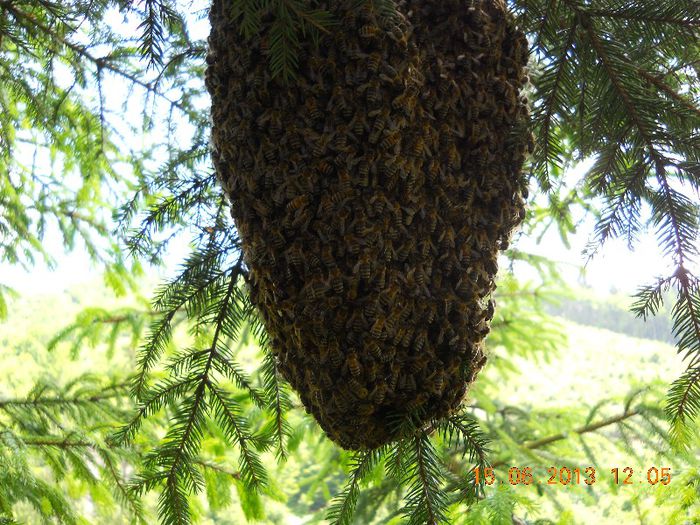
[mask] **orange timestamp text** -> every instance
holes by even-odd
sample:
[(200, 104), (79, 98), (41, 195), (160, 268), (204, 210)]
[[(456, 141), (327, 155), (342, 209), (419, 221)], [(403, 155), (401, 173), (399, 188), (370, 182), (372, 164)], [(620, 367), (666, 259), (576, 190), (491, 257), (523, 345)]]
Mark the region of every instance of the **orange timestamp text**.
[[(475, 467), (474, 472), (474, 479), (476, 484), (484, 483), (488, 485), (508, 483), (512, 485), (531, 485), (536, 484), (559, 485), (593, 485), (602, 478), (595, 467), (590, 466), (586, 468), (548, 467), (545, 475), (539, 476), (533, 473), (533, 467), (521, 467), (513, 466), (504, 471), (498, 471), (492, 467)], [(671, 480), (671, 469), (667, 467), (658, 468), (653, 466), (640, 472), (628, 466), (623, 468), (615, 467), (609, 470), (611, 477), (605, 476), (615, 484), (622, 485), (631, 485), (641, 483), (652, 485), (668, 485)]]

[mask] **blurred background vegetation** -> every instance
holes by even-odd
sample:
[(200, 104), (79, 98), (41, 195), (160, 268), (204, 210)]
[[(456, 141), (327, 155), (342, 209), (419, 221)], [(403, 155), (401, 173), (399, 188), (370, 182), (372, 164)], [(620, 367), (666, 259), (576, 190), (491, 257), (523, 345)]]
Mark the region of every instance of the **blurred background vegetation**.
[[(518, 286), (505, 275), (499, 287), (499, 310), (489, 342), (490, 362), (466, 399), (490, 441), (497, 482), (485, 489), (484, 498), (465, 514), (454, 518), (454, 523), (512, 523), (511, 513), (526, 523), (693, 523), (700, 510), (697, 496), (700, 461), (697, 449), (681, 455), (669, 449), (661, 405), (671, 376), (682, 371), (681, 359), (670, 360), (669, 314), (657, 316), (656, 323), (643, 324), (627, 310), (631, 297), (597, 292), (588, 288), (546, 290)], [(62, 508), (89, 523), (133, 523), (128, 504), (101, 484), (110, 482), (99, 456), (113, 457), (102, 437), (119, 426), (132, 405), (125, 386), (144, 326), (136, 324), (110, 338), (115, 323), (130, 323), (129, 316), (149, 303), (135, 296), (118, 298), (98, 279), (82, 285), (51, 294), (29, 294), (12, 301), (11, 313), (0, 328), (3, 423), (15, 418), (45, 418), (48, 426), (61, 424), (60, 437), (53, 427), (50, 440), (35, 426), (23, 430), (43, 436), (15, 446), (12, 461), (27, 461), (32, 475), (56, 491), (56, 500), (65, 498)], [(288, 459), (279, 465), (272, 452), (263, 456), (271, 482), (260, 495), (252, 496), (239, 482), (237, 453), (214, 435), (204, 441), (200, 466), (205, 474), (206, 490), (192, 506), (200, 523), (238, 524), (247, 521), (275, 524), (323, 523), (332, 498), (343, 488), (350, 455), (331, 444), (294, 398), (289, 418), (294, 431), (288, 443)], [(402, 501), (378, 472), (360, 499), (355, 523), (397, 523)], [(596, 483), (511, 485), (508, 480), (508, 468), (532, 466), (535, 479), (546, 483), (548, 467), (596, 468)], [(48, 499), (34, 508), (28, 500), (14, 506), (15, 515), (24, 523), (44, 523), (57, 501)], [(254, 374), (263, 354), (249, 337), (236, 353), (243, 368)], [(671, 468), (671, 484), (648, 484), (648, 468)], [(611, 468), (634, 468), (634, 485), (615, 484)], [(130, 456), (113, 458), (120, 477), (130, 475)], [(155, 497), (141, 499), (147, 522), (155, 519)], [(150, 434), (165, 431), (166, 413), (151, 421)], [(187, 346), (190, 337), (180, 328), (172, 348)], [(455, 463), (462, 463), (461, 452), (452, 450)], [(155, 283), (142, 282), (143, 291), (153, 290)], [(66, 318), (77, 321), (66, 333)], [(58, 408), (51, 403), (56, 397), (63, 398)], [(536, 442), (550, 438), (552, 442), (538, 446)], [(75, 447), (75, 457), (63, 455)], [(134, 445), (148, 446), (146, 439)]]

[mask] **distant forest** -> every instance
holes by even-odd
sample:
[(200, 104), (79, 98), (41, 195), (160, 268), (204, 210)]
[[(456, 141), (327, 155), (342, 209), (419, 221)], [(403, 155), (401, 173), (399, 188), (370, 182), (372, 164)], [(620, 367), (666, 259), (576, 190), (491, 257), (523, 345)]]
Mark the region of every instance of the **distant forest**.
[(634, 337), (656, 340), (674, 344), (672, 333), (672, 321), (670, 312), (663, 307), (656, 316), (644, 320), (637, 317), (623, 306), (608, 302), (604, 302), (588, 299), (563, 298), (559, 303), (549, 303), (545, 310), (554, 315), (559, 316), (577, 323), (605, 329)]

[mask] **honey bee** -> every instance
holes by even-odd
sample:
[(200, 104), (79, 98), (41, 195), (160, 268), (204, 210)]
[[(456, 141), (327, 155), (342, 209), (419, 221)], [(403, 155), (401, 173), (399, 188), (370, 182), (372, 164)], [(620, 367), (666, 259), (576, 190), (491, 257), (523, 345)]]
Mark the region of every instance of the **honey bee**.
[(371, 416), (376, 410), (376, 406), (372, 403), (361, 403), (355, 409), (356, 413), (360, 416)]
[(339, 368), (343, 364), (344, 357), (338, 345), (337, 341), (333, 340), (328, 344), (330, 359), (332, 364), (335, 368)]
[(382, 354), (382, 350), (379, 346), (376, 341), (370, 340), (370, 341), (367, 345), (367, 350), (369, 351), (370, 355), (376, 359), (380, 358)]
[(361, 367), (360, 362), (358, 358), (356, 353), (353, 351), (347, 355), (346, 363), (350, 372), (354, 376), (359, 376), (362, 370)]
[(381, 215), (384, 209), (387, 202), (386, 198), (383, 194), (379, 193), (374, 193), (370, 199), (369, 202), (372, 209), (377, 215)]
[(311, 300), (315, 301), (319, 299), (326, 294), (329, 288), (327, 283), (321, 279), (316, 278), (311, 281), (304, 287), (307, 295)]
[(332, 296), (327, 298), (326, 301), (326, 308), (329, 310), (334, 310), (342, 305), (343, 300), (340, 296), (336, 295), (337, 296)]
[(398, 314), (395, 309), (386, 319), (385, 326), (385, 331), (388, 335), (392, 335), (396, 332), (398, 321)]
[(418, 136), (412, 145), (411, 150), (411, 154), (417, 157), (421, 156), (425, 148), (425, 142), (423, 138)]
[(281, 232), (277, 231), (273, 232), (272, 231), (271, 240), (272, 244), (275, 248), (280, 249), (284, 247), (287, 243), (286, 239), (285, 238)]
[(412, 326), (408, 325), (406, 329), (405, 333), (400, 342), (401, 346), (405, 348), (409, 347), (412, 340), (413, 339), (414, 329)]
[(379, 104), (381, 101), (381, 93), (378, 80), (374, 79), (369, 82), (362, 85), (357, 88), (358, 93), (366, 92), (367, 101), (371, 104)]
[(388, 36), (393, 40), (402, 46), (407, 46), (409, 38), (410, 33), (408, 29), (404, 24), (393, 24), (388, 32)]
[(386, 267), (381, 267), (381, 268), (377, 273), (377, 277), (375, 280), (375, 290), (379, 291), (383, 289), (385, 285), (386, 279)]
[(341, 235), (345, 235), (346, 231), (347, 222), (351, 215), (351, 209), (347, 206), (343, 206), (337, 213), (337, 221)]
[(354, 271), (365, 281), (369, 281), (371, 276), (371, 262), (368, 254), (364, 254), (355, 266)]
[(383, 172), (388, 180), (387, 189), (391, 189), (389, 187), (395, 185), (397, 177), (399, 171), (399, 167), (397, 163), (392, 161), (387, 161), (382, 164), (382, 168)]
[(438, 239), (442, 246), (450, 250), (453, 250), (455, 246), (455, 234), (453, 228), (446, 223), (443, 230)]
[(342, 274), (339, 268), (336, 266), (331, 269), (329, 280), (332, 287), (335, 293), (339, 295), (343, 292), (343, 281)]
[(276, 161), (278, 157), (278, 152), (277, 148), (270, 143), (266, 141), (262, 146), (263, 156), (267, 162), (272, 163)]
[(366, 24), (359, 28), (359, 35), (363, 38), (372, 38), (378, 36), (380, 32), (379, 28), (375, 26)]
[(352, 179), (349, 172), (345, 169), (341, 169), (338, 174), (339, 184), (340, 190), (344, 192), (349, 193), (352, 189)]
[(307, 230), (313, 218), (312, 212), (308, 208), (304, 208), (299, 210), (295, 214), (294, 220), (292, 222), (292, 227), (296, 228), (300, 228), (303, 230)]
[(332, 379), (327, 370), (323, 369), (320, 373), (319, 378), (320, 376), (320, 384), (326, 389), (330, 389), (333, 385), (334, 384)]
[(377, 339), (384, 339), (386, 336), (385, 332), (386, 318), (381, 315), (379, 315), (374, 322), (370, 330), (370, 334)]
[(387, 133), (380, 143), (380, 147), (384, 149), (388, 149), (393, 147), (397, 145), (400, 139), (400, 133), (398, 130), (394, 130), (393, 132)]
[(360, 112), (358, 112), (353, 119), (351, 123), (351, 128), (355, 136), (360, 137), (364, 133), (366, 121), (365, 122), (364, 116), (360, 117)]
[(327, 176), (332, 174), (333, 170), (333, 167), (331, 163), (326, 160), (321, 160), (317, 162), (316, 167), (322, 174)]
[(350, 234), (343, 236), (343, 239), (349, 253), (353, 255), (358, 255), (362, 246), (360, 239), (357, 236)]
[(298, 131), (295, 127), (287, 128), (286, 136), (289, 143), (292, 148), (299, 151), (302, 147), (302, 141), (300, 135)]
[(371, 395), (374, 404), (378, 406), (382, 404), (386, 397), (387, 391), (387, 385), (384, 383), (378, 383), (375, 387)]
[[(319, 356), (319, 364), (324, 365), (328, 362), (329, 358), (329, 346), (326, 344), (322, 344), (318, 346)], [(300, 339), (300, 332), (297, 328), (296, 334)], [(327, 371), (323, 373), (327, 375)]]
[(490, 322), (493, 318), (495, 310), (495, 304), (494, 300), (489, 300), (487, 306), (486, 311), (486, 315), (485, 319)]
[(302, 312), (302, 316), (309, 318), (314, 318), (320, 314), (320, 305), (316, 302), (309, 302), (303, 307)]
[(357, 299), (358, 295), (359, 284), (359, 280), (357, 279), (352, 279), (350, 283), (349, 289), (348, 291), (347, 298), (351, 301), (353, 301)]
[(255, 162), (251, 155), (246, 152), (242, 152), (244, 153), (241, 153), (241, 157), (240, 161), (242, 166), (245, 170), (252, 170), (255, 165)]
[(314, 120), (318, 121), (323, 120), (323, 115), (319, 109), (315, 99), (311, 97), (307, 97), (305, 101), (305, 109), (307, 114)]
[(360, 399), (364, 399), (368, 397), (369, 393), (366, 387), (365, 387), (358, 381), (353, 377), (351, 377), (348, 383), (350, 387), (351, 391), (356, 397)]
[(323, 263), (327, 268), (331, 269), (337, 266), (336, 263), (331, 246), (326, 244), (322, 247), (321, 252), (321, 259)]
[(398, 110), (403, 110), (407, 113), (410, 113), (407, 109), (407, 97), (403, 92), (392, 99), (391, 105), (393, 109)]
[(391, 364), (391, 372), (389, 378), (389, 384), (388, 382), (389, 391), (394, 392), (396, 389), (399, 377), (401, 371), (401, 367), (400, 363), (395, 362)]
[(367, 369), (367, 376), (369, 381), (373, 383), (377, 380), (377, 375), (381, 372), (382, 368), (381, 364), (376, 361), (370, 363), (369, 367)]
[(360, 160), (358, 168), (358, 184), (362, 187), (369, 187), (369, 175), (370, 169), (369, 164), (364, 160)]
[(378, 72), (380, 65), (382, 61), (381, 54), (378, 52), (372, 52), (369, 56), (367, 64), (368, 69), (371, 73), (375, 74)]
[(400, 323), (404, 323), (407, 321), (410, 316), (412, 312), (412, 303), (407, 303), (402, 306), (403, 307), (399, 307), (399, 321)]
[(347, 143), (348, 133), (349, 129), (345, 126), (338, 126), (337, 131), (332, 141), (332, 146), (334, 150), (342, 152), (347, 150)]
[(289, 249), (285, 251), (285, 257), (287, 258), (288, 262), (297, 267), (302, 267), (304, 260), (304, 255), (301, 249), (298, 244), (293, 244)]
[(396, 256), (399, 261), (405, 261), (410, 253), (413, 249), (413, 243), (416, 240), (410, 240), (403, 244), (402, 244), (396, 252)]
[(296, 197), (291, 201), (287, 205), (287, 210), (291, 211), (295, 211), (307, 206), (310, 200), (309, 194), (303, 194), (305, 195), (300, 195)]
[(399, 376), (398, 387), (399, 390), (408, 391), (414, 391), (416, 386), (414, 376), (410, 373), (406, 373)]
[(327, 149), (330, 139), (328, 135), (318, 135), (313, 142), (311, 148), (311, 153), (314, 157), (319, 158), (323, 156)]
[[(422, 162), (417, 159), (412, 169), (410, 170), (406, 186), (407, 186), (407, 191), (411, 192), (415, 192), (419, 187), (423, 185), (424, 181), (424, 176), (422, 172)], [(411, 219), (412, 221), (413, 214), (411, 214)]]
[(379, 297), (380, 304), (385, 308), (389, 308), (393, 306), (396, 297), (399, 291), (395, 283), (391, 283), (391, 285), (380, 294)]
[(429, 384), (429, 388), (434, 394), (438, 395), (442, 395), (444, 389), (445, 383), (445, 373), (441, 370), (436, 370), (431, 377), (428, 378)]
[(361, 312), (358, 311), (353, 314), (350, 320), (350, 326), (355, 334), (359, 334), (364, 333), (366, 329), (367, 323), (363, 316)]
[(414, 339), (414, 348), (416, 352), (421, 352), (424, 347), (428, 337), (427, 330), (423, 328), (419, 330)]
[(342, 115), (346, 118), (350, 118), (352, 116), (353, 108), (352, 104), (348, 103), (345, 93), (341, 85), (336, 85), (333, 90), (333, 94), (332, 101), (334, 102), (328, 104), (330, 110), (333, 104), (340, 110)]
[(376, 116), (370, 132), (369, 139), (370, 144), (376, 144), (379, 140), (381, 134), (386, 126), (388, 115), (388, 110), (385, 109), (369, 112), (368, 117)]
[(400, 342), (405, 335), (406, 333), (406, 329), (404, 326), (400, 326), (396, 331), (393, 338), (393, 344), (396, 345), (400, 344)]
[(409, 412), (415, 411), (424, 405), (430, 396), (426, 392), (422, 392), (414, 398), (410, 400), (404, 405), (404, 409)]
[(332, 395), (332, 399), (334, 403), (338, 408), (342, 412), (348, 412), (353, 406), (352, 402), (348, 400), (342, 395), (335, 391)]
[(319, 389), (309, 389), (312, 393), (312, 402), (323, 411), (325, 405), (324, 405), (322, 393)]
[(396, 354), (396, 349), (393, 345), (382, 349), (381, 354), (379, 358), (380, 362), (384, 363), (391, 362), (394, 358)]

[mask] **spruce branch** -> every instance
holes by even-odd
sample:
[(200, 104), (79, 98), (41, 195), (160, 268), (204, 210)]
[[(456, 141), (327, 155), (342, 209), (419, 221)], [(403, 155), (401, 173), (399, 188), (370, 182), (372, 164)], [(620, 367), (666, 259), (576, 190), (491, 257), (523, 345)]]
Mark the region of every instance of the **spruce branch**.
[(408, 503), (404, 513), (409, 516), (409, 525), (437, 525), (441, 523), (447, 523), (446, 510), (446, 497), (440, 484), (444, 477), (441, 471), (441, 466), (434, 447), (427, 433), (419, 433), (407, 439), (411, 440), (407, 473), (404, 482), (409, 488), (409, 492), (406, 497)]
[(275, 358), (271, 352), (267, 351), (267, 347), (264, 343), (262, 347), (266, 349), (262, 369), (262, 374), (264, 389), (269, 401), (272, 411), (272, 419), (267, 428), (263, 430), (263, 435), (267, 434), (272, 436), (272, 440), (276, 445), (276, 455), (278, 459), (283, 460), (287, 458), (287, 451), (285, 441), (291, 436), (291, 428), (286, 419), (285, 415), (291, 407), (291, 402), (286, 388), (281, 379), (277, 370)]
[(56, 397), (40, 397), (28, 398), (0, 399), (0, 409), (4, 409), (8, 407), (40, 407), (46, 405), (85, 405), (94, 404), (103, 401), (124, 397), (127, 393), (117, 391), (117, 388), (126, 388), (127, 384), (123, 383), (114, 388), (112, 392), (108, 391), (100, 394), (93, 394), (86, 396)]
[(629, 7), (619, 3), (616, 9), (593, 8), (587, 7), (581, 10), (591, 17), (596, 17), (653, 23), (657, 23), (681, 26), (689, 28), (700, 28), (700, 17), (695, 13), (690, 12), (685, 16), (669, 16), (665, 14), (663, 5), (659, 3), (658, 8), (652, 3), (646, 4), (652, 8), (648, 12), (644, 12), (642, 8), (643, 4), (639, 3), (630, 3)]
[(326, 515), (326, 519), (330, 521), (332, 525), (351, 525), (357, 504), (358, 499), (360, 492), (360, 484), (383, 459), (389, 449), (385, 446), (377, 449), (359, 452), (353, 455), (351, 462), (351, 470), (350, 475), (342, 492), (333, 499)]
[(0, 8), (4, 9), (19, 21), (22, 21), (29, 25), (33, 30), (39, 30), (58, 44), (66, 47), (81, 57), (95, 65), (98, 70), (107, 70), (125, 79), (131, 83), (139, 86), (149, 92), (166, 101), (169, 105), (178, 109), (190, 117), (195, 117), (190, 108), (178, 101), (173, 100), (163, 93), (158, 91), (149, 83), (142, 80), (135, 75), (121, 69), (113, 64), (109, 57), (98, 57), (94, 55), (85, 47), (71, 41), (31, 14), (24, 11), (15, 6), (13, 2), (9, 0), (0, 0)]
[(648, 82), (652, 84), (686, 109), (700, 118), (700, 107), (692, 100), (688, 97), (681, 94), (672, 88), (657, 75), (653, 75), (643, 68), (637, 66), (636, 70), (638, 74)]
[[(537, 119), (541, 130), (540, 139), (544, 172), (544, 177), (539, 181), (544, 191), (551, 188), (549, 169), (548, 164), (553, 161), (559, 167), (561, 150), (558, 146), (558, 142), (551, 137), (552, 128), (558, 128), (555, 118), (555, 114), (562, 102), (560, 94), (562, 79), (569, 64), (568, 56), (574, 42), (578, 24), (576, 17), (572, 17), (560, 52), (551, 65), (555, 70), (552, 80), (548, 79), (548, 83), (542, 107), (543, 115)], [(542, 83), (546, 77), (543, 73), (539, 79)]]
[(193, 463), (202, 467), (202, 468), (212, 470), (228, 476), (234, 479), (241, 479), (241, 472), (231, 470), (217, 463), (208, 460), (202, 459), (194, 459)]

